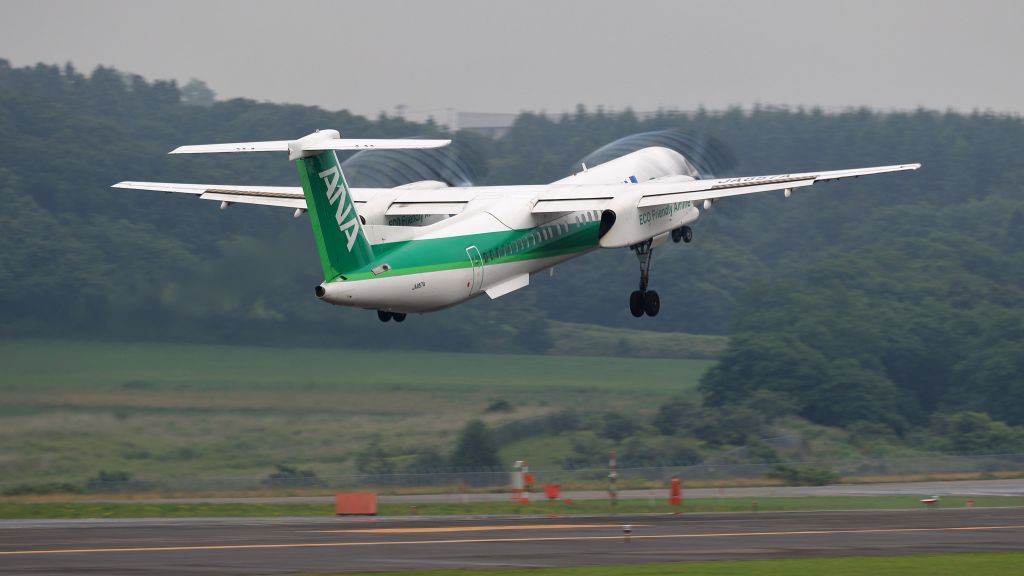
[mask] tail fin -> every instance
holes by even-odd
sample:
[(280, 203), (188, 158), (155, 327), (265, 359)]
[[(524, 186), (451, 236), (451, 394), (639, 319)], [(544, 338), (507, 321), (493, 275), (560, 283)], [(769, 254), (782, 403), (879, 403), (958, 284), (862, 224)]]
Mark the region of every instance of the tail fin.
[(275, 141), (183, 146), (173, 150), (171, 154), (278, 151), (289, 152), (289, 159), (296, 162), (325, 278), (328, 282), (368, 264), (374, 259), (373, 250), (362, 229), (360, 218), (356, 211), (335, 150), (395, 149), (406, 148), (434, 148), (448, 145), (450, 140), (400, 139), (342, 139), (336, 130), (322, 130), (293, 141)]
[(335, 152), (331, 150), (296, 159), (296, 165), (298, 169), (321, 262), (326, 280), (330, 281), (347, 272), (363, 267), (374, 259), (373, 251), (363, 232), (359, 216), (356, 211), (343, 173)]

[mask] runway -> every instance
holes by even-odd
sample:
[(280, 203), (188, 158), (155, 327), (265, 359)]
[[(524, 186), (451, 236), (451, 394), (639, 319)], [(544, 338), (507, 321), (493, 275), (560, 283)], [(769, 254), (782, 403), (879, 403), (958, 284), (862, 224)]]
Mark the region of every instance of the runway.
[[(533, 567), (740, 559), (1024, 550), (1024, 508), (773, 513), (497, 518), (366, 518), (70, 520), (0, 521), (0, 574), (59, 574), (71, 571), (110, 574), (262, 574), (464, 568)], [(625, 524), (633, 526), (628, 543), (622, 533)]]

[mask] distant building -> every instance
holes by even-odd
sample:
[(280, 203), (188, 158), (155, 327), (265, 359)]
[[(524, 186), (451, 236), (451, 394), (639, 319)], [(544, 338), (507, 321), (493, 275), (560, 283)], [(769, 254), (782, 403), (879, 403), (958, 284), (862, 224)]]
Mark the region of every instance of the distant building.
[(513, 124), (519, 113), (491, 113), (465, 112), (457, 111), (456, 125), (453, 129), (470, 131), (494, 138), (499, 138), (505, 135)]

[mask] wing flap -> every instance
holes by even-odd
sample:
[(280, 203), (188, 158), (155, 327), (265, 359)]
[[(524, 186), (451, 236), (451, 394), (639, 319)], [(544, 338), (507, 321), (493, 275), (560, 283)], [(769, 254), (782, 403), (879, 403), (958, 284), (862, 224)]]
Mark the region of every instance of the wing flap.
[(393, 202), (385, 213), (388, 216), (405, 215), (448, 215), (461, 213), (465, 208), (466, 202), (419, 202), (415, 203)]
[(706, 191), (693, 192), (660, 193), (644, 195), (638, 203), (638, 207), (646, 207), (686, 201), (696, 202), (703, 200), (750, 194), (781, 189), (803, 187), (813, 185), (816, 180), (810, 179), (802, 180), (788, 180), (784, 182), (776, 182), (768, 184), (745, 184), (740, 186), (712, 188)]
[(593, 198), (591, 199), (544, 200), (537, 202), (533, 208), (531, 213), (555, 213), (598, 210), (603, 210), (611, 200), (604, 198)]
[(208, 192), (200, 195), (199, 199), (245, 204), (260, 205), (298, 209), (307, 209), (307, 205), (304, 198), (255, 196), (235, 193), (226, 194), (226, 193)]

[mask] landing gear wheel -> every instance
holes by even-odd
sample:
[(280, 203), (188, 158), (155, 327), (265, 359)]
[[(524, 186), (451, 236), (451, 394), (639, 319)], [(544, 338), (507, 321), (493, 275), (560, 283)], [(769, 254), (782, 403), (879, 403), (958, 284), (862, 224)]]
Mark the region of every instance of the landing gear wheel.
[(681, 234), (681, 239), (686, 243), (690, 243), (693, 238), (693, 230), (688, 226), (684, 226), (680, 228)]
[(629, 306), (631, 314), (635, 317), (641, 317), (644, 313), (644, 293), (639, 291), (634, 291), (630, 294), (629, 301)]
[(643, 312), (652, 317), (657, 316), (660, 310), (660, 297), (656, 291), (651, 290), (643, 293)]
[(395, 322), (399, 323), (403, 322), (406, 318), (406, 313), (392, 313), (392, 317)]
[(378, 317), (381, 322), (387, 322), (392, 319), (393, 316), (392, 313), (384, 310), (378, 310), (377, 313)]

